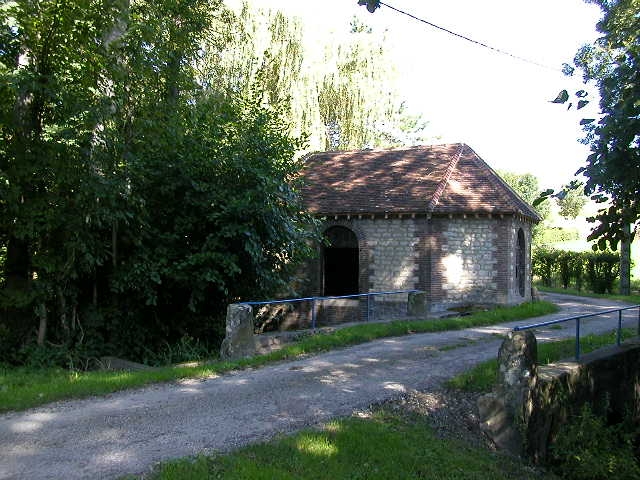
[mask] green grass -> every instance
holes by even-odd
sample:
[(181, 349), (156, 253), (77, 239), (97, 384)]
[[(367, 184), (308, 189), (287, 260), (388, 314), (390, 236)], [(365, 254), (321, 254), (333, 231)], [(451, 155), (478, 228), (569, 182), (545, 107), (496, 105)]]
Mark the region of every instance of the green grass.
[(415, 478), (432, 479), (519, 479), (542, 478), (516, 460), (456, 441), (436, 437), (424, 418), (416, 415), (405, 416), (382, 409), (375, 412), (368, 418), (348, 418), (329, 423), (321, 430), (306, 430), (291, 436), (244, 448), (231, 454), (207, 457), (202, 456), (165, 463), (158, 466), (149, 478), (154, 480), (211, 479), (245, 480), (274, 479), (407, 479)]
[(71, 372), (60, 369), (38, 370), (19, 368), (0, 367), (0, 411), (21, 410), (58, 400), (108, 394), (116, 391), (186, 378), (201, 378), (221, 374), (230, 370), (261, 366), (276, 361), (293, 358), (303, 355), (366, 342), (379, 338), (417, 333), (464, 329), (469, 327), (489, 325), (543, 315), (557, 311), (557, 306), (547, 302), (535, 302), (512, 307), (504, 307), (459, 318), (423, 321), (397, 321), (388, 323), (362, 324), (349, 327), (327, 334), (309, 336), (299, 342), (267, 354), (236, 361), (215, 361), (192, 367), (168, 367), (132, 372)]
[[(491, 391), (496, 382), (498, 366), (497, 359), (492, 359), (481, 363), (467, 371), (451, 379), (446, 383), (449, 387), (467, 391), (486, 392)], [(575, 354), (575, 338), (565, 340), (538, 344), (538, 364), (543, 365), (555, 362), (559, 360), (573, 358)], [(584, 336), (580, 339), (581, 353), (587, 353), (602, 347), (616, 344), (616, 331), (605, 334)], [(633, 337), (637, 332), (633, 329), (622, 329), (622, 339)]]
[(595, 298), (601, 298), (630, 303), (635, 305), (640, 304), (640, 295), (637, 294), (626, 296), (614, 294), (597, 294), (581, 290), (569, 288), (567, 289), (555, 287), (548, 287), (540, 285), (535, 285), (540, 291), (545, 292), (564, 294)]

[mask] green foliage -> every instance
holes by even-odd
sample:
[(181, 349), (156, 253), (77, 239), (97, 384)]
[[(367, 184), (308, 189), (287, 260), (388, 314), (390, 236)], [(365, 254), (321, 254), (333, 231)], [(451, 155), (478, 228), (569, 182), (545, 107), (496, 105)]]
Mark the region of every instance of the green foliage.
[(339, 31), (323, 44), (311, 46), (305, 39), (302, 26), (298, 20), (285, 17), (281, 12), (252, 9), (245, 2), (241, 10), (226, 25), (230, 39), (223, 52), (216, 48), (207, 52), (204, 61), (207, 82), (218, 85), (220, 89), (236, 92), (246, 92), (257, 85), (264, 91), (264, 101), (272, 105), (287, 103), (292, 134), (297, 135), (308, 134), (309, 150), (346, 149), (423, 143), (426, 123), (421, 116), (411, 114), (396, 87), (392, 63), (388, 61), (385, 37), (355, 18), (347, 30)]
[(634, 454), (634, 442), (640, 434), (638, 427), (631, 418), (627, 418), (621, 423), (609, 425), (605, 418), (595, 415), (589, 407), (585, 406), (578, 415), (570, 419), (567, 425), (562, 428), (551, 447), (550, 461), (553, 471), (565, 478), (575, 480), (597, 480), (605, 478), (634, 479), (640, 478), (640, 463)]
[(620, 254), (609, 252), (590, 253), (587, 260), (586, 273), (586, 277), (589, 288), (595, 293), (613, 293), (613, 289), (615, 281), (619, 276), (620, 266)]
[[(640, 189), (640, 177), (637, 173), (640, 165), (640, 139), (637, 134), (640, 120), (640, 47), (637, 41), (640, 31), (640, 19), (637, 14), (640, 9), (640, 0), (589, 0), (602, 8), (603, 16), (597, 27), (602, 36), (595, 43), (581, 47), (574, 60), (574, 65), (582, 71), (585, 83), (593, 83), (598, 87), (600, 98), (600, 119), (584, 119), (580, 122), (587, 134), (583, 142), (590, 146), (591, 153), (587, 159), (585, 167), (580, 170), (587, 178), (583, 191), (605, 207), (589, 220), (597, 223), (588, 239), (598, 240), (598, 247), (603, 251), (608, 245), (615, 250), (620, 241), (629, 240), (625, 225), (637, 225), (640, 214), (640, 205), (637, 201), (637, 193)], [(585, 90), (580, 90), (576, 95), (578, 109), (587, 103)], [(556, 99), (557, 103), (566, 103), (569, 99), (568, 91)], [(575, 69), (567, 66), (567, 71), (572, 74)]]
[(556, 285), (560, 285), (564, 288), (574, 287), (580, 290), (586, 281), (586, 286), (595, 293), (612, 293), (616, 280), (619, 276), (619, 268), (620, 254), (611, 252), (572, 252), (543, 247), (533, 249), (532, 258), (532, 266), (533, 274), (539, 278), (543, 286), (550, 287)]
[(570, 188), (564, 191), (562, 195), (556, 197), (556, 203), (560, 208), (559, 213), (562, 217), (575, 219), (580, 215), (587, 202), (587, 198), (584, 194), (584, 187), (578, 187), (576, 188)]
[(537, 244), (542, 246), (556, 243), (576, 240), (580, 240), (580, 234), (577, 229), (558, 227), (551, 227), (543, 229), (537, 239)]
[(222, 28), (229, 16), (219, 0), (174, 0), (123, 2), (45, 0), (11, 3), (0, 8), (0, 267), (0, 360), (47, 364), (51, 359), (65, 365), (109, 353), (139, 360), (170, 345), (178, 345), (186, 335), (205, 340), (207, 349), (220, 340), (225, 305), (231, 299), (265, 296), (282, 290), (296, 263), (310, 253), (307, 241), (313, 237), (314, 221), (303, 212), (298, 195), (300, 162), (294, 158), (305, 142), (291, 136), (284, 106), (278, 102), (264, 103), (265, 90), (254, 87), (241, 92), (221, 88), (199, 70), (205, 44), (208, 51), (222, 52), (228, 40)]
[(143, 358), (144, 363), (148, 365), (159, 366), (165, 366), (185, 362), (194, 362), (203, 361), (214, 356), (205, 343), (193, 338), (186, 333), (179, 341), (172, 345), (167, 343), (157, 351), (148, 351), (148, 356)]

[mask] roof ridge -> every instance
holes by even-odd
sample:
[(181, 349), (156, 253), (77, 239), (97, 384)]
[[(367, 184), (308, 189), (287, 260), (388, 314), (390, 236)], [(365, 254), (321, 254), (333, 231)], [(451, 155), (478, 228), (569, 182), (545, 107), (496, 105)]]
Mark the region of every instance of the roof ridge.
[(516, 203), (520, 203), (519, 213), (529, 216), (532, 214), (540, 221), (541, 217), (508, 183), (501, 178), (493, 168), (489, 165), (472, 149), (470, 149), (473, 156), (473, 161), (482, 168), (489, 171), (488, 180), (496, 186), (502, 187), (495, 190), (507, 203), (512, 203), (508, 200), (514, 200), (508, 198), (509, 193), (513, 197), (515, 197)]
[(339, 155), (346, 154), (369, 153), (396, 152), (415, 150), (430, 150), (439, 147), (447, 147), (462, 144), (459, 142), (453, 142), (451, 143), (444, 143), (427, 145), (427, 144), (403, 146), (385, 147), (378, 147), (362, 149), (336, 150), (332, 150), (308, 152), (301, 156), (306, 159), (318, 155)]
[(444, 174), (442, 179), (438, 185), (427, 207), (427, 212), (433, 212), (438, 204), (443, 193), (461, 157), (463, 152), (466, 145), (464, 144), (459, 144), (460, 146), (458, 151), (456, 155), (451, 155), (451, 159)]

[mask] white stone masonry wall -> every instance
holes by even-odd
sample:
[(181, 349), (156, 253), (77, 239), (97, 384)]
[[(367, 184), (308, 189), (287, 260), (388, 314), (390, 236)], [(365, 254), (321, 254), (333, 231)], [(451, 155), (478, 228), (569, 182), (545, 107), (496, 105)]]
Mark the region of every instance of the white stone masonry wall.
[[(383, 291), (413, 289), (418, 282), (415, 246), (417, 242), (415, 231), (415, 221), (411, 219), (377, 219), (373, 220), (362, 220), (360, 226), (366, 234), (370, 250), (370, 269), (372, 274), (370, 278), (371, 287), (372, 291)], [(406, 296), (398, 295), (389, 297), (388, 301), (406, 301)]]
[(497, 290), (497, 274), (496, 235), (494, 225), (495, 219), (452, 219), (447, 222), (443, 235), (443, 240), (440, 261), (440, 265), (434, 265), (434, 268), (441, 268), (443, 273), (443, 286), (447, 303), (489, 302), (495, 301)]

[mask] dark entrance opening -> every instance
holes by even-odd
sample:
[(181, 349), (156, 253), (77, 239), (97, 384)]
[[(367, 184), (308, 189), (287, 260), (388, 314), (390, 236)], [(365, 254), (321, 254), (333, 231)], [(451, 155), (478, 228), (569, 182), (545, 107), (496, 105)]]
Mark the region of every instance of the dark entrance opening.
[(516, 280), (518, 288), (519, 294), (524, 297), (525, 295), (526, 257), (525, 253), (526, 251), (524, 233), (522, 229), (519, 229), (517, 236), (516, 263)]
[(352, 231), (345, 227), (336, 226), (328, 229), (325, 233), (330, 245), (323, 247), (323, 295), (328, 296), (334, 296), (354, 294), (359, 293), (359, 253), (357, 237)]

